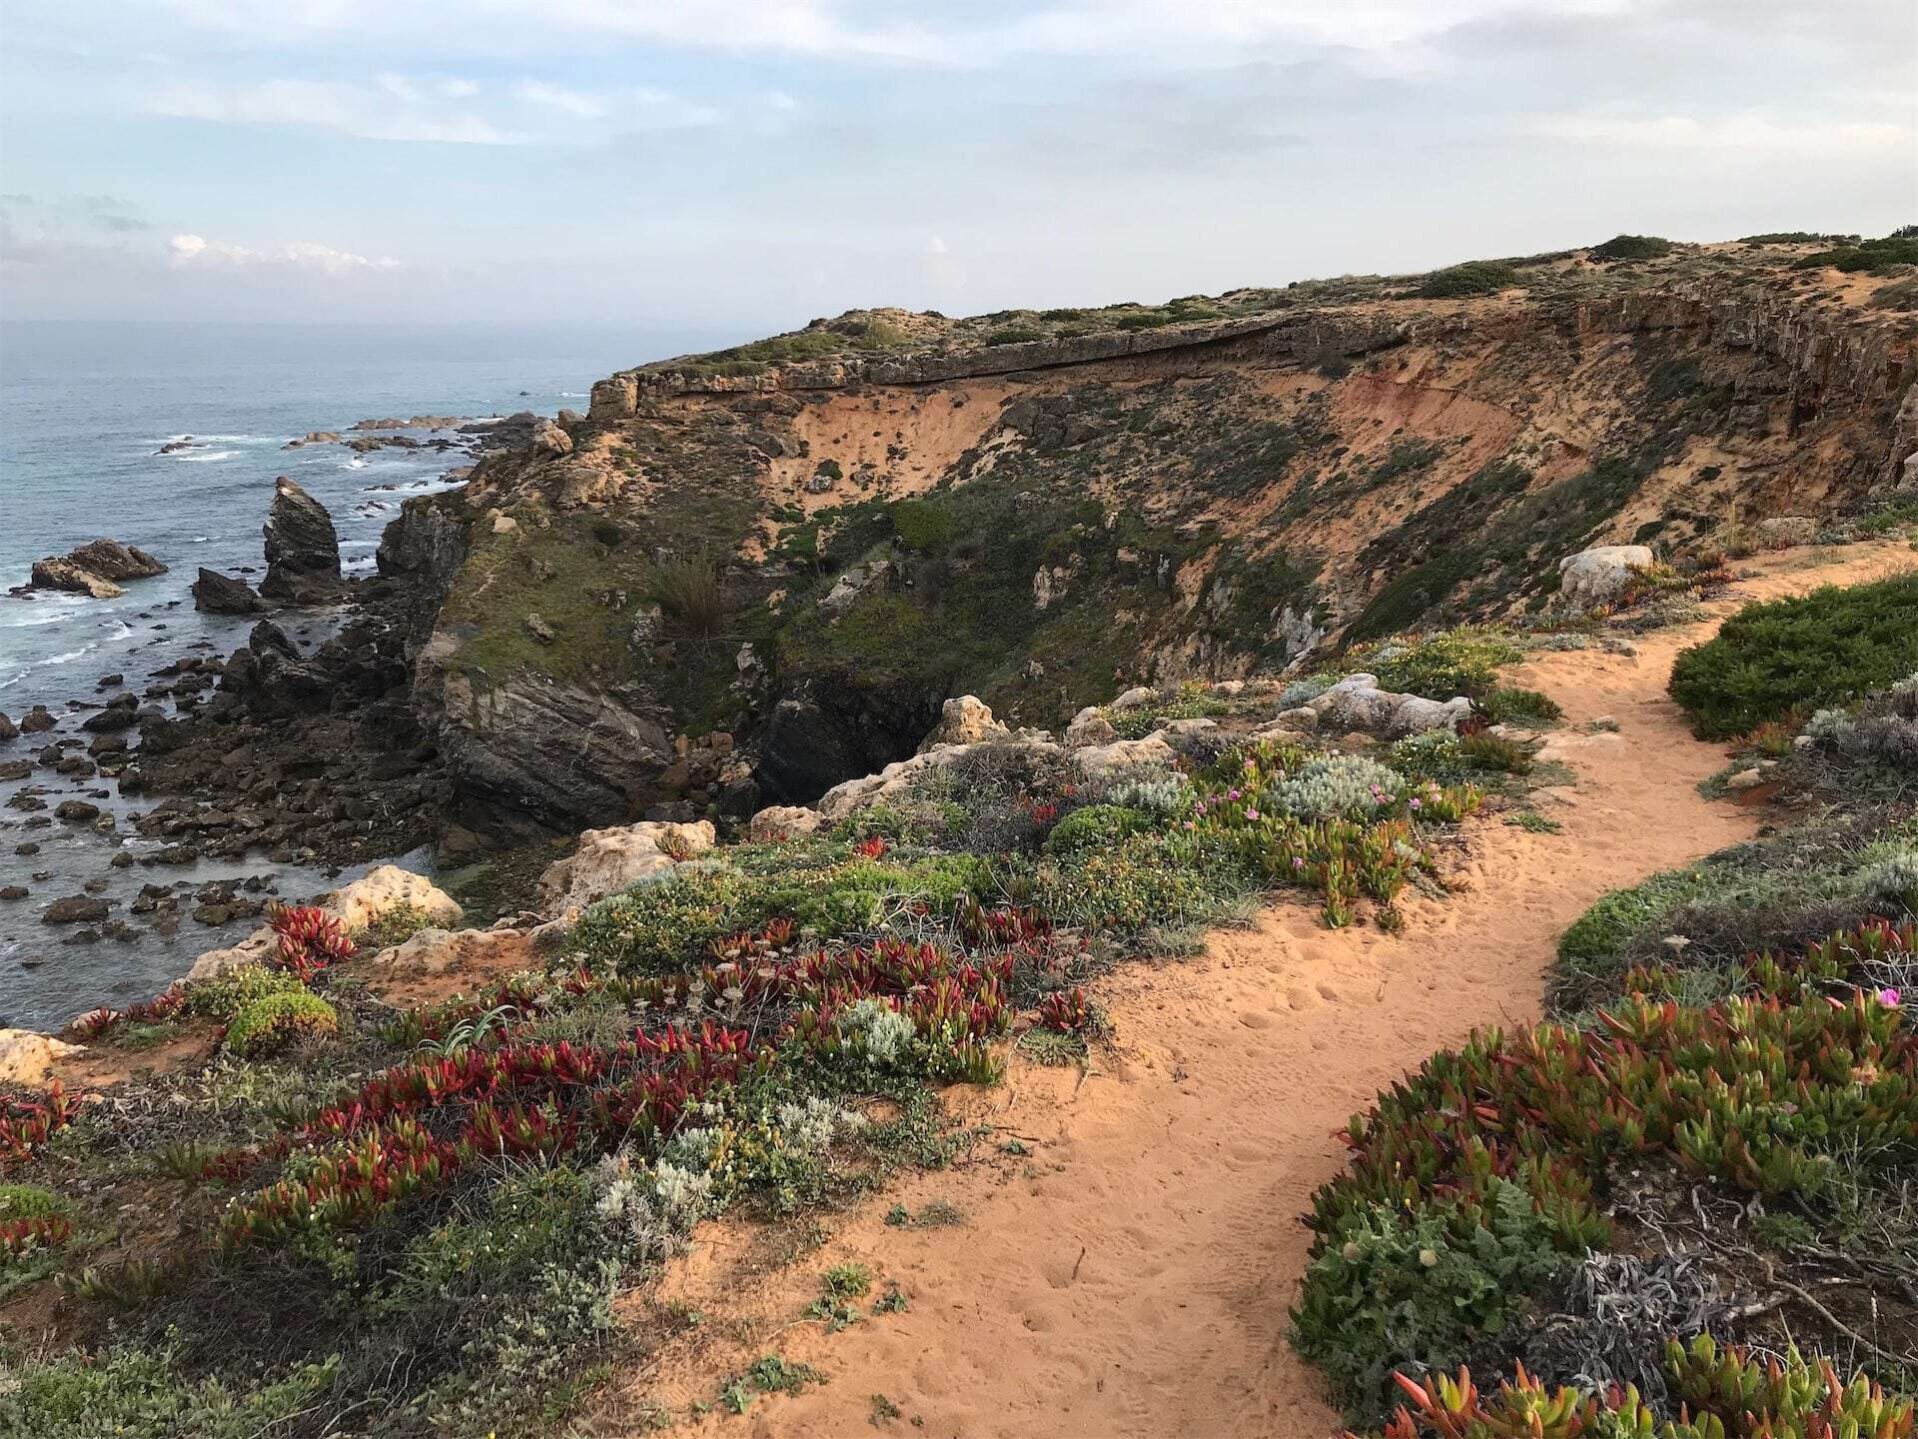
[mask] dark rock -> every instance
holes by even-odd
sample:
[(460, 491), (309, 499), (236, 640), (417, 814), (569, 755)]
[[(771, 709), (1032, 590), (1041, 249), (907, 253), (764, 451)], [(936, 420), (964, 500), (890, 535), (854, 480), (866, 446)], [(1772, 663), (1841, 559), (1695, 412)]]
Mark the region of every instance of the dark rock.
[(26, 779), (31, 775), (34, 765), (31, 760), (0, 762), (0, 781), (9, 781)]
[(82, 800), (69, 800), (61, 803), (53, 810), (56, 817), (62, 820), (72, 822), (88, 822), (100, 817), (101, 811), (98, 806)]
[(289, 478), (279, 477), (268, 521), (263, 531), (268, 572), (259, 590), (264, 597), (300, 604), (328, 603), (338, 599), (344, 591), (336, 530), (327, 509)]
[(56, 723), (53, 717), (43, 705), (35, 705), (20, 719), (18, 727), (21, 733), (42, 733), (52, 730)]
[(202, 567), (191, 588), (196, 610), (220, 614), (247, 614), (259, 612), (265, 608), (264, 601), (245, 582)]
[(110, 907), (107, 901), (89, 896), (81, 895), (60, 898), (49, 905), (42, 915), (42, 922), (48, 924), (89, 923), (103, 921), (109, 917)]
[(262, 656), (270, 652), (278, 654), (291, 661), (299, 661), (301, 657), (298, 648), (281, 627), (271, 621), (260, 621), (250, 633), (247, 644), (248, 651), (255, 656)]
[(11, 718), (4, 713), (0, 711), (0, 742), (9, 742), (16, 738), (20, 732), (18, 727)]
[(10, 884), (0, 888), (0, 901), (16, 901), (28, 897), (30, 890), (25, 886), (14, 884)]
[(102, 690), (116, 688), (122, 686), (126, 680), (124, 674), (116, 673), (102, 676), (96, 681), (96, 690)]

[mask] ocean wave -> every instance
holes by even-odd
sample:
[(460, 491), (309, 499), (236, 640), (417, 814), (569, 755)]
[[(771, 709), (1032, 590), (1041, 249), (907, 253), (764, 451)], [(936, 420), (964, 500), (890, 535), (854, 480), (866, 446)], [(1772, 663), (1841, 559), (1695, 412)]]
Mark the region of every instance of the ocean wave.
[(209, 451), (179, 451), (165, 457), (173, 460), (187, 462), (206, 462), (227, 460), (237, 457), (241, 452), (236, 449), (222, 449)]
[(6, 618), (0, 621), (0, 628), (28, 628), (66, 622), (82, 612), (81, 607), (87, 602), (80, 598), (70, 604), (42, 599), (9, 607), (4, 611)]
[(86, 644), (77, 649), (56, 654), (38, 662), (33, 668), (48, 668), (70, 663), (83, 658), (99, 649), (99, 642), (95, 641)]
[(367, 463), (363, 458), (355, 457), (344, 462), (341, 467), (355, 470), (367, 468)]

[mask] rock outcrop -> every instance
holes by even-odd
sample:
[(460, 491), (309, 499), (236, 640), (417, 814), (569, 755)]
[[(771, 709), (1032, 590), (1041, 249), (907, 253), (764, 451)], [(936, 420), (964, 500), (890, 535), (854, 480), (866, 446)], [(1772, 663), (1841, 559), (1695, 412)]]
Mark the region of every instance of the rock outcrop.
[(715, 829), (709, 821), (686, 824), (646, 822), (620, 828), (589, 830), (581, 835), (576, 853), (549, 866), (539, 881), (541, 912), (552, 919), (575, 913), (603, 898), (664, 876), (676, 866), (710, 851), (716, 842)]
[(264, 597), (298, 605), (326, 604), (338, 600), (344, 590), (337, 532), (327, 509), (290, 478), (281, 477), (275, 481), (275, 495), (263, 533), (267, 573), (259, 591)]
[(255, 613), (265, 609), (264, 601), (243, 581), (203, 567), (191, 587), (196, 609), (204, 612), (232, 615)]
[(120, 582), (166, 574), (167, 567), (143, 550), (108, 539), (98, 539), (75, 548), (65, 556), (48, 556), (33, 564), (28, 588), (80, 593), (96, 598), (114, 598), (124, 593)]

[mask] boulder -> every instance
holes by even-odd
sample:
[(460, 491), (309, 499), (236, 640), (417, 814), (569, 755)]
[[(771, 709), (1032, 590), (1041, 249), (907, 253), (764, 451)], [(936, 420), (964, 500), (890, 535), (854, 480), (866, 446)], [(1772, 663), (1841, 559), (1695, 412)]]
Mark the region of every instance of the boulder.
[(36, 1087), (43, 1085), (52, 1074), (58, 1060), (81, 1053), (81, 1047), (30, 1030), (3, 1028), (0, 1032), (0, 1082)]
[(1319, 720), (1319, 712), (1309, 706), (1300, 706), (1281, 711), (1270, 724), (1263, 728), (1269, 730), (1309, 734), (1317, 731)]
[(79, 895), (60, 898), (52, 902), (42, 914), (42, 922), (46, 924), (94, 923), (107, 919), (110, 912), (109, 902), (92, 896)]
[(1304, 706), (1315, 714), (1318, 728), (1360, 733), (1374, 738), (1397, 739), (1439, 728), (1454, 729), (1472, 713), (1471, 701), (1463, 695), (1444, 702), (1380, 689), (1375, 675), (1361, 673), (1346, 677)]
[(1806, 516), (1780, 516), (1759, 520), (1757, 528), (1766, 548), (1784, 548), (1809, 544), (1815, 539), (1820, 527), (1817, 519)]
[(1119, 733), (1099, 707), (1089, 706), (1077, 712), (1064, 733), (1064, 743), (1068, 749), (1077, 749), (1089, 746), (1106, 745), (1119, 739)]
[(823, 820), (817, 810), (803, 806), (772, 806), (760, 810), (752, 816), (748, 826), (748, 838), (755, 842), (766, 842), (810, 834), (818, 830)]
[(553, 917), (579, 910), (607, 896), (664, 876), (677, 864), (711, 850), (716, 840), (713, 824), (704, 820), (689, 824), (650, 821), (617, 828), (589, 830), (581, 835), (576, 853), (549, 866), (539, 879), (541, 913)]
[(78, 547), (69, 553), (67, 559), (90, 573), (111, 581), (120, 581), (155, 577), (167, 572), (167, 566), (139, 548), (108, 539), (96, 539)]
[(187, 983), (197, 983), (255, 963), (264, 962), (277, 946), (276, 936), (269, 927), (261, 927), (235, 945), (205, 952), (197, 958), (184, 977)]
[(30, 734), (50, 731), (56, 726), (56, 720), (43, 705), (36, 704), (23, 715), (18, 725), (19, 732)]
[(1584, 614), (1616, 603), (1637, 572), (1654, 564), (1653, 552), (1645, 545), (1614, 545), (1593, 547), (1560, 560), (1560, 605), (1573, 614)]
[(106, 599), (117, 598), (125, 593), (119, 585), (86, 570), (69, 560), (61, 557), (48, 557), (35, 562), (31, 569), (29, 588), (85, 594), (93, 598)]
[(339, 917), (349, 933), (369, 928), (388, 912), (409, 907), (425, 914), (433, 923), (446, 927), (457, 924), (464, 912), (459, 904), (421, 875), (388, 864), (375, 867), (360, 878), (321, 899), (322, 906)]
[(1156, 733), (1137, 740), (1118, 740), (1107, 744), (1087, 746), (1071, 751), (1071, 759), (1074, 767), (1084, 779), (1110, 778), (1124, 770), (1139, 768), (1170, 769), (1177, 759), (1177, 753), (1160, 733)]
[(397, 979), (413, 975), (435, 975), (472, 970), (492, 972), (532, 963), (532, 947), (526, 934), (511, 929), (449, 931), (442, 928), (428, 928), (416, 932), (401, 944), (381, 950), (372, 957), (372, 965), (391, 971)]
[(941, 744), (973, 744), (1010, 737), (1010, 730), (996, 720), (990, 708), (975, 696), (965, 695), (944, 701), (941, 718), (919, 747), (919, 753)]
[(203, 567), (191, 587), (196, 611), (234, 615), (255, 613), (265, 608), (263, 600), (243, 581)]
[(1143, 707), (1151, 703), (1155, 696), (1155, 691), (1149, 686), (1136, 686), (1129, 689), (1112, 701), (1108, 708), (1114, 711), (1121, 711)]
[(327, 509), (290, 478), (282, 476), (275, 481), (275, 495), (263, 533), (267, 572), (259, 592), (265, 597), (299, 604), (323, 603), (337, 598), (343, 588), (337, 533)]
[(3, 712), (0, 712), (0, 742), (6, 742), (14, 740), (19, 734), (19, 729), (12, 719)]
[(910, 758), (887, 765), (881, 771), (835, 785), (820, 798), (817, 805), (818, 814), (826, 821), (836, 821), (866, 807), (902, 796), (920, 776), (932, 769), (950, 766), (983, 748), (1014, 744), (1038, 756), (1056, 757), (1062, 753), (1061, 747), (1047, 739), (1021, 737), (1008, 740), (992, 740), (980, 745), (938, 745)]

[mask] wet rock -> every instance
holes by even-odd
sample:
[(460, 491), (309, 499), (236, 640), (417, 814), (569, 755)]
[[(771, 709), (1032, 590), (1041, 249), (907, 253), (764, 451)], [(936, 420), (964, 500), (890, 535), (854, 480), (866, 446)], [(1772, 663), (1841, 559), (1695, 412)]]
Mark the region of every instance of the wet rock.
[(96, 690), (105, 690), (120, 687), (126, 682), (124, 674), (116, 673), (101, 676), (96, 682)]
[(105, 920), (111, 911), (107, 901), (92, 896), (80, 895), (64, 897), (53, 901), (42, 914), (42, 922), (48, 924), (90, 923)]
[(17, 901), (28, 897), (30, 892), (27, 886), (16, 884), (8, 884), (0, 888), (0, 901)]
[(18, 727), (21, 733), (31, 734), (47, 732), (54, 728), (56, 721), (43, 705), (35, 705), (20, 719)]
[(0, 763), (0, 781), (15, 781), (29, 778), (35, 766), (32, 761), (23, 760)]
[(0, 712), (0, 743), (8, 742), (14, 740), (20, 732), (18, 727), (12, 719), (3, 712)]
[(55, 816), (61, 820), (76, 823), (88, 822), (99, 818), (102, 812), (97, 805), (81, 800), (69, 800), (61, 803), (54, 810)]
[(265, 608), (264, 600), (243, 581), (206, 568), (201, 568), (191, 588), (196, 610), (220, 614), (245, 614), (257, 612)]

